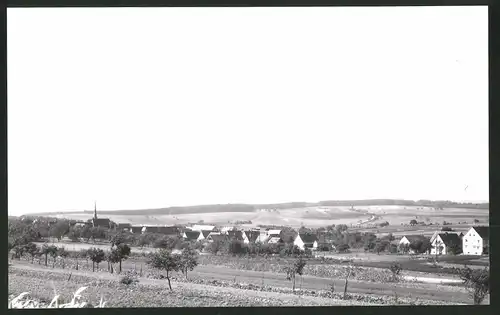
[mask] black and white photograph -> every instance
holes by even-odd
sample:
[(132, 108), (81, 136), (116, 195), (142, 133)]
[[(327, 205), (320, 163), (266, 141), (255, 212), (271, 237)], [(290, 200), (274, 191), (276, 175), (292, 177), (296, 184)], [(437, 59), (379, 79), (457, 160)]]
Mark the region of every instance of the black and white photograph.
[(139, 7), (7, 8), (8, 308), (130, 308), (441, 305), (490, 305), (488, 75), (488, 6), (417, 6), (413, 7)]

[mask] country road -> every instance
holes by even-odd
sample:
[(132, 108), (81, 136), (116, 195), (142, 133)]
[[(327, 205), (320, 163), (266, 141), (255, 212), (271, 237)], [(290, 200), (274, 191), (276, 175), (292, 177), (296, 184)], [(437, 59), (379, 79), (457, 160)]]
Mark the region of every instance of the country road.
[[(439, 287), (434, 284), (419, 284), (415, 288), (405, 284), (392, 284), (372, 282), (366, 282), (350, 280), (348, 284), (348, 292), (352, 293), (394, 296), (396, 292), (399, 297), (408, 297), (429, 300), (446, 301), (456, 303), (471, 304), (471, 297), (461, 289), (454, 287), (449, 287), (449, 290), (442, 286)], [(208, 266), (205, 265), (197, 267), (189, 273), (189, 277), (200, 277), (206, 279), (212, 279), (250, 283), (258, 285), (264, 284), (269, 286), (290, 288), (291, 282), (287, 281), (284, 274), (243, 270), (239, 270), (216, 266)], [(329, 289), (330, 285), (334, 282), (336, 291), (343, 292), (344, 284), (344, 279), (330, 279), (311, 276), (304, 276), (297, 279), (296, 287), (299, 288), (315, 290), (322, 290)], [(12, 267), (16, 268), (36, 270), (46, 270), (50, 272), (60, 272), (69, 273), (69, 270), (53, 269), (37, 265), (32, 265), (28, 262), (24, 261), (14, 261)], [(123, 263), (123, 270), (130, 270), (139, 266), (128, 260)], [(94, 273), (88, 272), (82, 272), (87, 276), (104, 277), (113, 275), (106, 273)], [(485, 305), (489, 302), (485, 300)]]

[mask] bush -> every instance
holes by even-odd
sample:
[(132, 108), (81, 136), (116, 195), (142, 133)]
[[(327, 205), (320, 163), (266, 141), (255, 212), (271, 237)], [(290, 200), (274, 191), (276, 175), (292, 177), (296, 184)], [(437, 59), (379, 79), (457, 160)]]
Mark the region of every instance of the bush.
[(391, 273), (392, 271), (393, 281), (397, 281), (399, 277), (400, 272), (402, 271), (402, 267), (400, 263), (392, 263), (390, 267)]
[(348, 246), (350, 245), (345, 244), (341, 244), (337, 246), (336, 250), (340, 253), (344, 253), (349, 252), (350, 247)]
[(139, 282), (139, 280), (137, 278), (127, 275), (120, 278), (120, 283), (127, 285), (133, 284)]
[(460, 277), (470, 292), (473, 298), (474, 305), (479, 305), (485, 299), (486, 295), (490, 293), (489, 268), (487, 268), (480, 270), (473, 270), (467, 267), (459, 271)]

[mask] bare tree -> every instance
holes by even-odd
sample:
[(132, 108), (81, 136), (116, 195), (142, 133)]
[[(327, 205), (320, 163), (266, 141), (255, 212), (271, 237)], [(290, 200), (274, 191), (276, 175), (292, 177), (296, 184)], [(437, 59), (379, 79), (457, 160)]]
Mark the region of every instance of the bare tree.
[(344, 288), (344, 293), (343, 298), (346, 299), (347, 299), (347, 293), (348, 281), (349, 277), (354, 276), (355, 276), (354, 269), (352, 265), (350, 265), (347, 269)]

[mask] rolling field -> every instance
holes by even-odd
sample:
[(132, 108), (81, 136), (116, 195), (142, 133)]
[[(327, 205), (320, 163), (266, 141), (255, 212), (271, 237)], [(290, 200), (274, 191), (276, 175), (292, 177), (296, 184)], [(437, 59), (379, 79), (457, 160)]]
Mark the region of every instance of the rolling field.
[[(315, 228), (335, 224), (356, 224), (368, 222), (373, 216), (377, 216), (371, 223), (379, 223), (387, 221), (394, 226), (408, 223), (413, 219), (420, 221), (442, 224), (443, 220), (455, 224), (459, 222), (466, 222), (472, 224), (472, 218), (480, 220), (480, 224), (488, 225), (489, 211), (485, 209), (446, 208), (442, 210), (436, 210), (432, 208), (405, 206), (360, 206), (353, 209), (349, 207), (312, 207), (269, 210), (262, 210), (230, 212), (215, 212), (172, 214), (141, 215), (131, 214), (118, 211), (114, 214), (106, 214), (101, 217), (108, 217), (112, 220), (119, 223), (130, 223), (136, 225), (168, 225), (193, 223), (202, 220), (206, 223), (217, 224), (226, 224), (236, 221), (252, 221), (251, 226), (264, 225), (275, 225), (288, 226), (296, 228), (303, 226)], [(87, 213), (67, 213), (59, 217), (81, 220), (87, 220), (92, 216)]]

